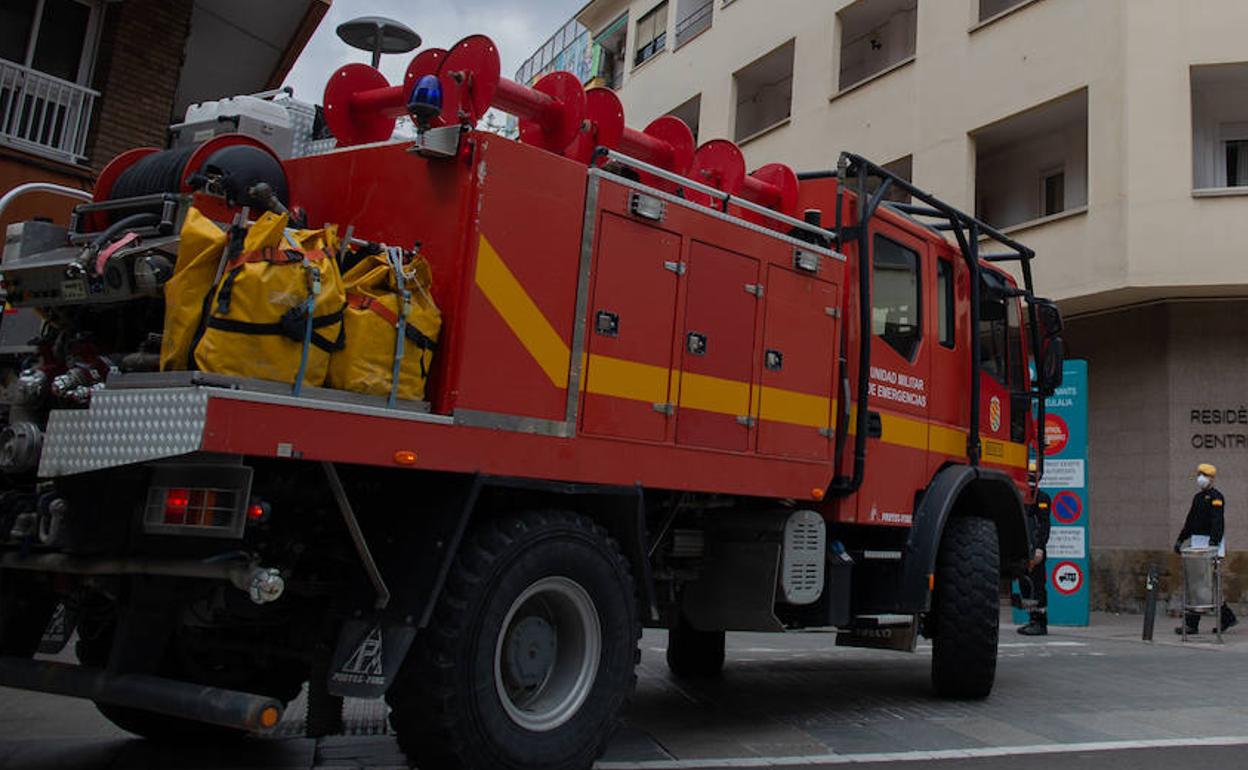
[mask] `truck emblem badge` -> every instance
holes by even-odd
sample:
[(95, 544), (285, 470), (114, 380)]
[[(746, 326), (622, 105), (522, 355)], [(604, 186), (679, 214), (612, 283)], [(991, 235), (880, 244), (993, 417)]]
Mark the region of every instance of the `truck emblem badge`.
[(379, 625), (372, 628), (357, 648), (334, 676), (335, 681), (360, 682), (370, 682), (383, 676), (383, 639), (381, 627)]
[(993, 396), (990, 401), (989, 410), (989, 418), (991, 430), (995, 432), (999, 430), (1001, 425), (1001, 403), (999, 397)]

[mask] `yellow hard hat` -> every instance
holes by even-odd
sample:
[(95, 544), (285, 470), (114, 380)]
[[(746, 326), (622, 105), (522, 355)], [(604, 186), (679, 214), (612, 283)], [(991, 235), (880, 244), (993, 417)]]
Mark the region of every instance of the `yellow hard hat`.
[(1217, 470), (1214, 465), (1207, 463), (1202, 463), (1197, 466), (1197, 473), (1202, 474), (1211, 478), (1216, 476)]

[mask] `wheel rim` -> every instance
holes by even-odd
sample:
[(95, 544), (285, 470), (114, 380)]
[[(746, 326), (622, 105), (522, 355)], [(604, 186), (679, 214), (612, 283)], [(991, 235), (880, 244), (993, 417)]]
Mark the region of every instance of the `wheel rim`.
[(516, 598), (505, 617), (496, 645), (494, 660), (494, 679), (497, 692), (504, 709), (513, 722), (530, 731), (541, 732), (555, 729), (573, 717), (585, 702), (596, 679), (602, 642), (601, 629), (595, 604), (585, 589), (570, 578), (553, 576), (537, 580)]

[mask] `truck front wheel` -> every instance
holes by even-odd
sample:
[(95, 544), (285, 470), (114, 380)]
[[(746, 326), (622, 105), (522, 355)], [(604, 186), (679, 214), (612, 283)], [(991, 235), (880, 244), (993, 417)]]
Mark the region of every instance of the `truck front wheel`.
[(536, 767), (569, 770), (588, 768), (603, 750), (634, 687), (640, 630), (634, 587), (627, 562), (606, 532), (585, 517), (563, 512), (535, 512), (485, 522), (462, 546), (429, 627), (420, 633), (387, 697), (399, 745), (416, 766), (475, 770)]
[(941, 697), (967, 699), (987, 697), (993, 687), (996, 666), (999, 628), (999, 549), (995, 523), (987, 519), (975, 517), (961, 517), (950, 520), (946, 525), (938, 555), (932, 609), (928, 621), (933, 640), (931, 673), (934, 689)]

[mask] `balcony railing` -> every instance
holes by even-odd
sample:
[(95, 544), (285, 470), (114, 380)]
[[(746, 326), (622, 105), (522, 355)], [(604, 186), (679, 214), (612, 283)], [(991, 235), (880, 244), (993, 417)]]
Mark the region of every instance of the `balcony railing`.
[[(676, 46), (678, 47), (712, 26), (713, 20), (713, 0), (704, 0), (695, 7), (690, 9), (678, 20), (676, 28)], [(681, 11), (685, 12), (684, 4), (682, 3)]]
[(85, 159), (86, 140), (94, 102), (99, 93), (94, 90), (0, 59), (0, 142), (60, 161), (76, 163)]

